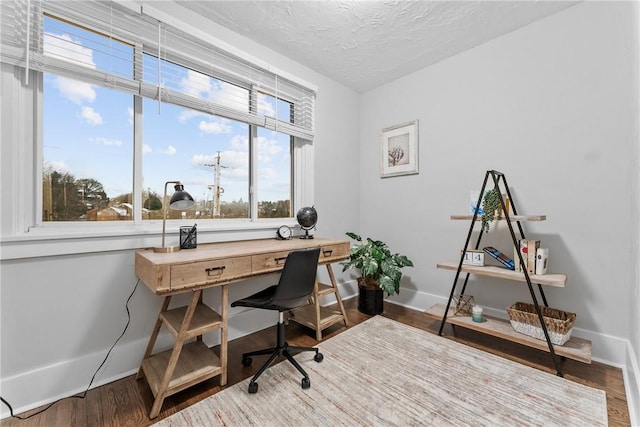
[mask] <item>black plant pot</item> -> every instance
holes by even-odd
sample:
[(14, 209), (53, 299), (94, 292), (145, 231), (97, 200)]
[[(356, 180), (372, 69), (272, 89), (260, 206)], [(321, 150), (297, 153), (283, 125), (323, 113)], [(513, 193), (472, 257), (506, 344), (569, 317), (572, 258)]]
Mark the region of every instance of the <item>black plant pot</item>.
[(363, 285), (359, 284), (358, 309), (361, 313), (372, 315), (381, 314), (383, 311), (383, 305), (384, 295), (382, 290), (377, 286)]

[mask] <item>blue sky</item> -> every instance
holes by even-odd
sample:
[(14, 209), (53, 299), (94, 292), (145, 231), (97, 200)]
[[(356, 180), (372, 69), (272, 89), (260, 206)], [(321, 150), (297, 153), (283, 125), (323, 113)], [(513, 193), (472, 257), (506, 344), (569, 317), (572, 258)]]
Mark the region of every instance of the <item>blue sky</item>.
[[(94, 178), (103, 184), (108, 196), (112, 198), (133, 191), (133, 95), (46, 73), (44, 83), (44, 101), (43, 150), (45, 167), (72, 174), (77, 178)], [(143, 189), (163, 194), (165, 180), (180, 180), (195, 199), (211, 199), (214, 180), (214, 169), (206, 164), (213, 164), (219, 151), (221, 159), (221, 185), (224, 189), (222, 201), (248, 200), (248, 170), (249, 164), (248, 125), (166, 103), (145, 99), (143, 105)], [(131, 75), (127, 62), (131, 51), (128, 46), (117, 43), (117, 49), (98, 44), (100, 37), (59, 23), (46, 26), (45, 49), (48, 55), (71, 58), (93, 69), (114, 71), (123, 75)], [(290, 182), (289, 136), (259, 128), (257, 143), (258, 151), (258, 182), (259, 200), (289, 200)], [(162, 82), (165, 86), (206, 100), (237, 105), (239, 99), (246, 99), (246, 92), (233, 86), (183, 68), (162, 64), (168, 80)], [(259, 96), (259, 110), (266, 115), (275, 115), (274, 98)], [(288, 107), (280, 101), (278, 116), (287, 117)], [(157, 67), (156, 59), (145, 61), (145, 69)], [(121, 55), (126, 61), (117, 61)], [(104, 54), (108, 48), (109, 56)]]

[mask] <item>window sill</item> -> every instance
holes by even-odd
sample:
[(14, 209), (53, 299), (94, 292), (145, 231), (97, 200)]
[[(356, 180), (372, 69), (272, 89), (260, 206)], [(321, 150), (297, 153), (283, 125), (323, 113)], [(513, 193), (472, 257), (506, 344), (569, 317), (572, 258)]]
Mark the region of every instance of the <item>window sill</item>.
[[(56, 227), (39, 227), (22, 234), (2, 237), (0, 241), (0, 260), (8, 260), (115, 251), (132, 250), (161, 246), (161, 222), (136, 226), (131, 223), (127, 225), (118, 224), (106, 225), (98, 230), (94, 227), (90, 230), (82, 226), (67, 224)], [(293, 218), (273, 220), (248, 221), (238, 221), (222, 224), (198, 224), (197, 244), (226, 241), (275, 238), (277, 228), (284, 224), (293, 227), (297, 225)], [(168, 224), (165, 239), (167, 246), (177, 245), (179, 241), (179, 226), (192, 224)]]

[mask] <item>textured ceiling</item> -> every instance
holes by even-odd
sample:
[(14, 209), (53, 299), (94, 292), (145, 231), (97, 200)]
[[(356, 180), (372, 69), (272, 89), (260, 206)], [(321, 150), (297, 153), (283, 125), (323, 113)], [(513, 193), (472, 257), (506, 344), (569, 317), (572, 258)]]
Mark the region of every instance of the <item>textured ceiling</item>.
[(178, 3), (231, 30), (315, 70), (359, 92), (363, 92), (394, 80), (559, 11), (577, 2), (557, 1), (402, 1), (396, 0), (374, 1), (350, 1), (336, 0), (314, 1), (297, 0), (279, 1), (249, 0), (223, 1), (184, 1)]

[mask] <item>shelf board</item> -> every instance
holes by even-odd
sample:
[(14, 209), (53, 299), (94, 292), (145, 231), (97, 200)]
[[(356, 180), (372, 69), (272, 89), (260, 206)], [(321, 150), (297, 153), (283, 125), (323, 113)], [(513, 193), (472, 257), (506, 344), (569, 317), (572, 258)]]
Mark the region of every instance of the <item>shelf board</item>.
[[(292, 310), (289, 320), (294, 321), (298, 323), (309, 327), (316, 330), (316, 319), (315, 304), (310, 304)], [(346, 323), (343, 314), (338, 310), (334, 310), (320, 306), (320, 330), (325, 329), (334, 324), (341, 322)]]
[[(461, 268), (461, 272), (475, 274), (481, 276), (493, 277), (498, 278), (522, 282), (526, 282), (524, 273), (511, 270), (498, 266), (475, 266), (462, 264)], [(550, 273), (542, 275), (529, 274), (532, 283), (556, 287), (564, 287), (567, 280), (567, 275), (562, 273)], [(457, 271), (458, 267), (458, 262), (443, 262), (437, 264), (437, 268)]]
[[(510, 215), (511, 222), (518, 221), (546, 221), (546, 215)], [(451, 215), (449, 219), (456, 220), (473, 220), (473, 214), (463, 214), (461, 215)], [(506, 217), (502, 216), (496, 220), (504, 221)], [(478, 215), (477, 219), (481, 221), (482, 215)]]
[[(219, 357), (201, 341), (195, 341), (184, 345), (170, 381), (165, 397), (183, 390), (193, 385), (222, 373), (222, 369)], [(172, 351), (168, 350), (154, 355), (142, 361), (142, 366), (145, 376), (154, 396), (156, 396), (166, 371)]]
[[(446, 321), (451, 324), (463, 327), (541, 350), (549, 352), (547, 341), (540, 340), (515, 331), (508, 320), (501, 319), (484, 315), (485, 322), (474, 322), (470, 316), (462, 315), (454, 315), (450, 308)], [(554, 350), (557, 355), (565, 357), (589, 364), (591, 363), (591, 350), (592, 346), (590, 341), (572, 336), (563, 346), (554, 345)], [(445, 304), (435, 304), (424, 312), (429, 316), (438, 319), (442, 319), (445, 308)]]
[[(198, 303), (191, 321), (186, 337), (186, 339), (206, 333), (218, 328), (222, 325), (222, 320), (219, 314), (205, 304)], [(187, 308), (187, 306), (183, 306), (163, 312), (161, 316), (168, 330), (172, 333), (174, 337), (177, 337), (184, 319)]]
[(336, 291), (334, 287), (328, 284), (323, 283), (319, 282), (318, 285), (318, 296), (334, 294), (336, 293)]

